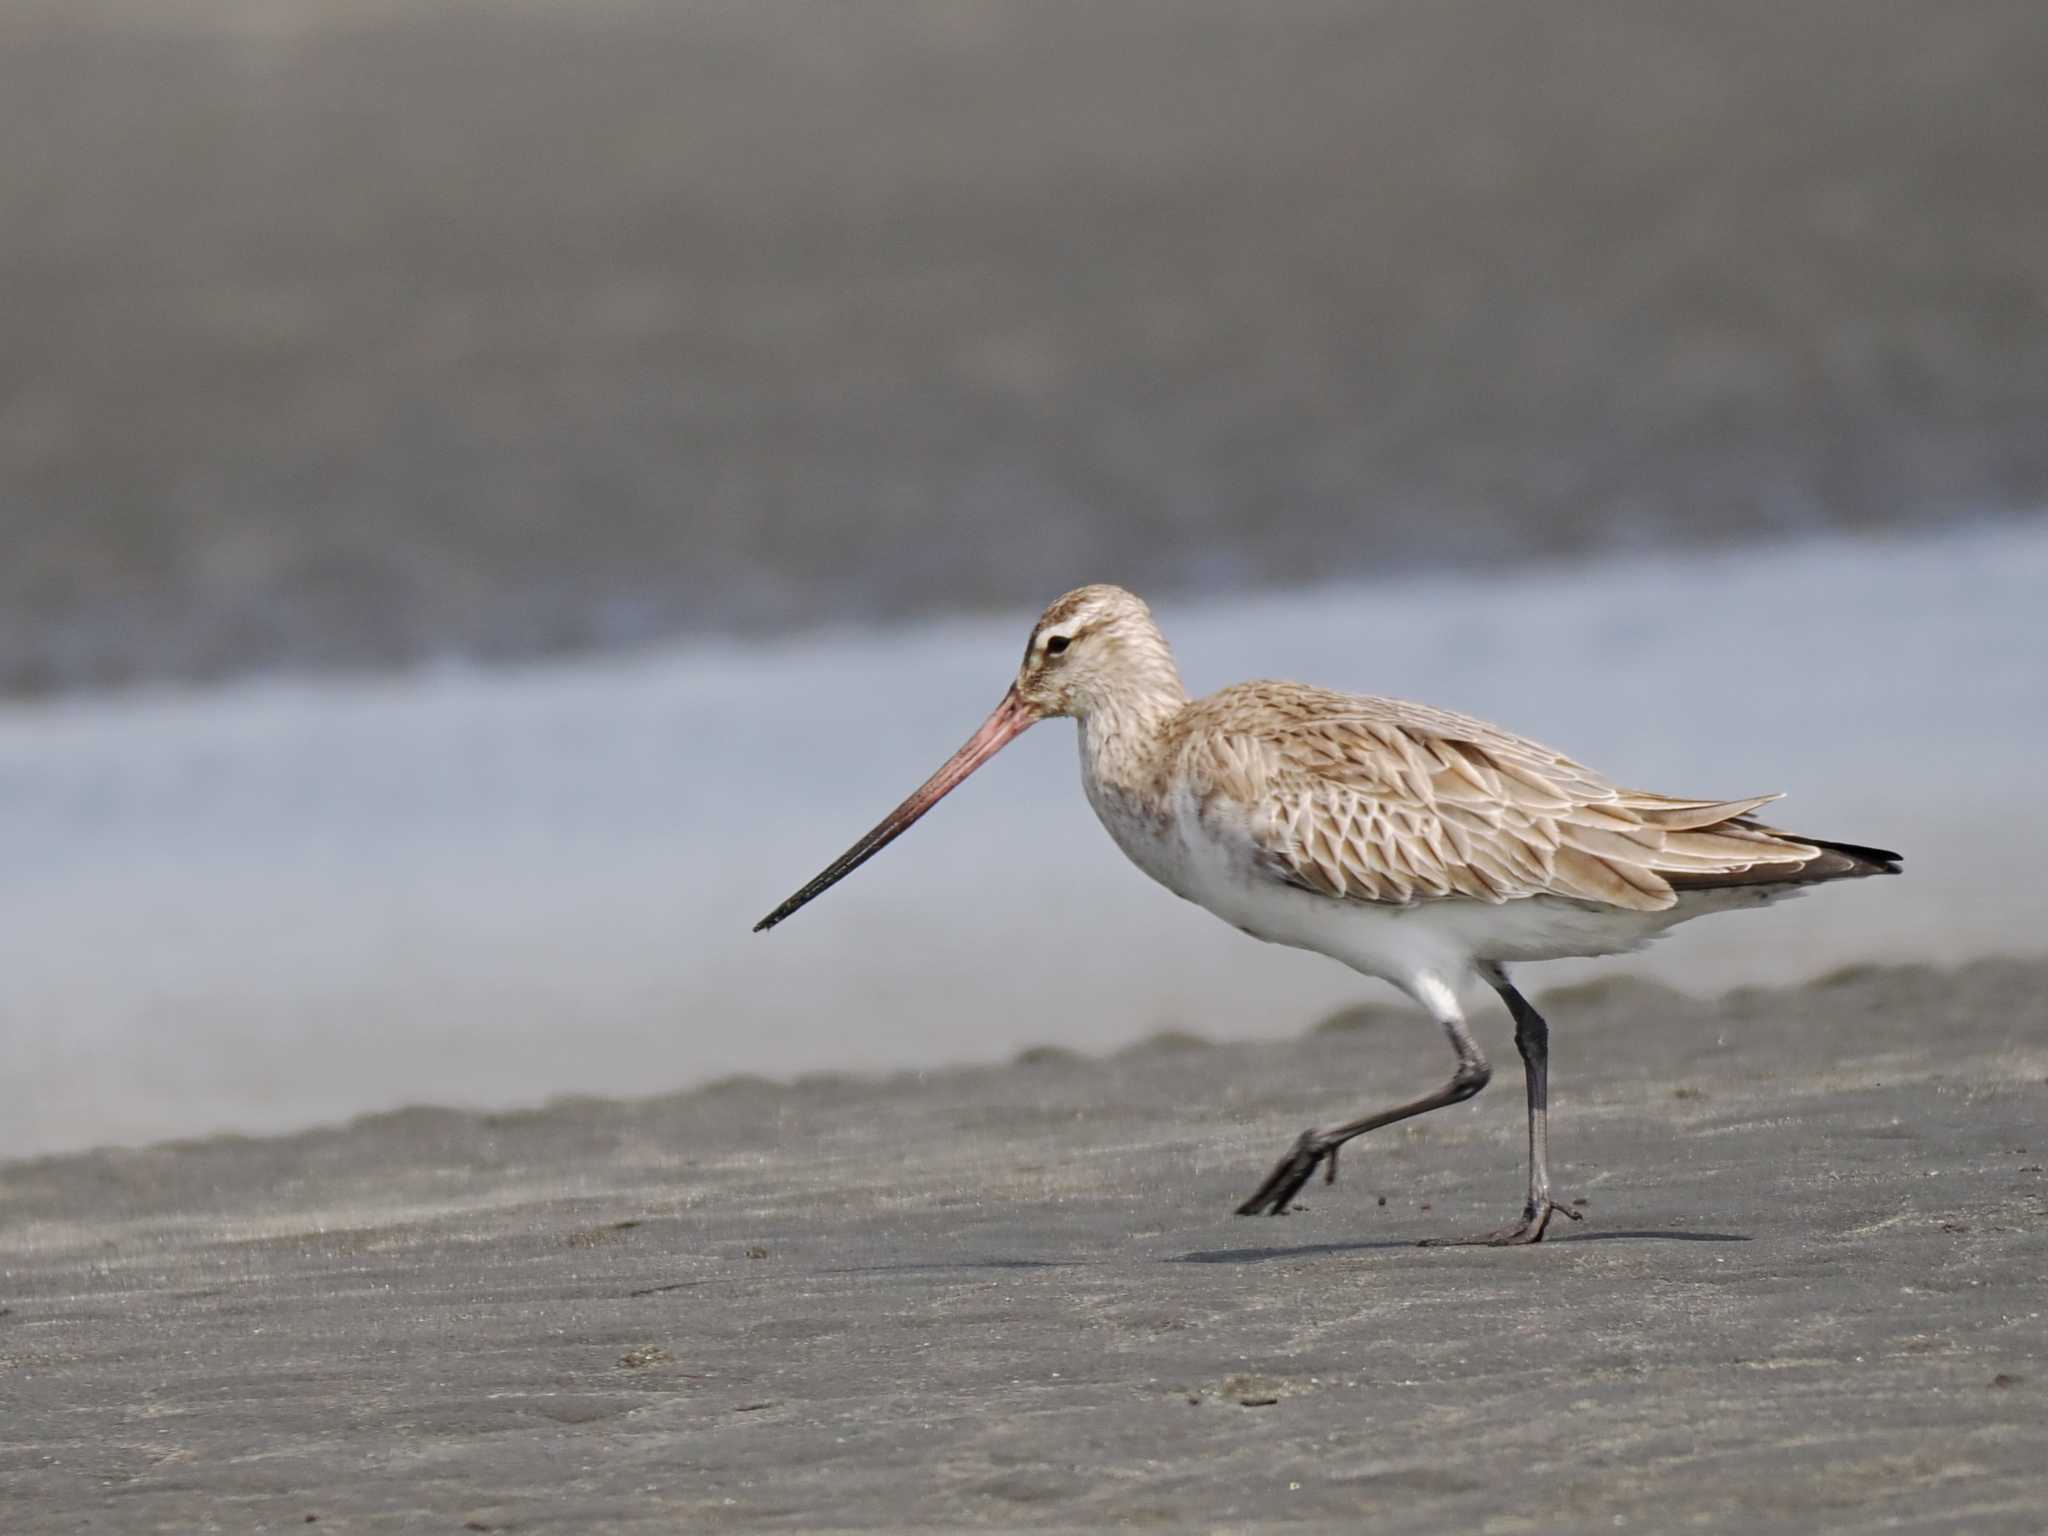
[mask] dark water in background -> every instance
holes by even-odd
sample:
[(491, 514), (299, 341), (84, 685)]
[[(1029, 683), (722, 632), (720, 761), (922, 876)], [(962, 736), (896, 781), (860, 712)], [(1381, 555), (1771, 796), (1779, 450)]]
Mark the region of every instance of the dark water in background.
[(2041, 4), (1239, 4), (862, 3), (520, 4), (67, 0), (9, 6), (0, 52), (0, 691), (565, 650), (1039, 601), (1079, 579), (1119, 578), (1156, 595), (2020, 511), (2048, 504), (2048, 17)]

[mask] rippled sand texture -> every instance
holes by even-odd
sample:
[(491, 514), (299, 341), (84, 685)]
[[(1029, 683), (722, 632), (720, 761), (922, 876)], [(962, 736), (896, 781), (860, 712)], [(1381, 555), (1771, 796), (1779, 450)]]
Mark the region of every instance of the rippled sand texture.
[[(1635, 982), (1554, 994), (1554, 1158), (1587, 1219), (1537, 1250), (1418, 1250), (1414, 1240), (1493, 1224), (1520, 1196), (1521, 1096), (1512, 1070), (1473, 1103), (1366, 1142), (1301, 1214), (1273, 1221), (1226, 1215), (1299, 1128), (1436, 1082), (1439, 1044), (1420, 1021), (1373, 1013), (1282, 1044), (1221, 1046), (1170, 1037), (1105, 1060), (1046, 1051), (1004, 1068), (780, 1085), (755, 1079), (633, 1104), (581, 1099), (505, 1116), (416, 1109), (278, 1141), (230, 1139), (0, 1166), (0, 1488), (10, 1533), (317, 1525), (321, 1531), (754, 1529), (1244, 1528), (1263, 1521), (1367, 1531), (1665, 1529), (2035, 1531), (2048, 1490), (2048, 1347), (2039, 1277), (2048, 1263), (2048, 966), (1998, 962), (1958, 972), (1878, 968), (1708, 1006)], [(1502, 1012), (1475, 1020), (1495, 1058), (1513, 1062)]]

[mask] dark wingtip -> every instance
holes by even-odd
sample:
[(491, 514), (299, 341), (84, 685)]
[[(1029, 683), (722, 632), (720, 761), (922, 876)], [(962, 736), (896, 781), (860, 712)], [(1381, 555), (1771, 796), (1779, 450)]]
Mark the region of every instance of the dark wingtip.
[(1822, 849), (1843, 855), (1868, 867), (1857, 871), (1858, 873), (1901, 874), (1904, 855), (1898, 852), (1870, 846), (1826, 840), (1812, 840)]

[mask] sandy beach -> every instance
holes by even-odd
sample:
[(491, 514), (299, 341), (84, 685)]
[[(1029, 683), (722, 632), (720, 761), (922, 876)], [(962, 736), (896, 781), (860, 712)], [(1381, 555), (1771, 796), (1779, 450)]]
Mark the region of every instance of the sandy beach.
[(417, 1108), (278, 1139), (230, 1137), (0, 1165), (0, 1503), (7, 1532), (261, 1530), (1096, 1529), (2034, 1531), (2048, 1505), (2048, 1174), (2048, 965), (1996, 960), (1954, 970), (1861, 968), (1791, 991), (1742, 990), (1708, 1003), (1622, 979), (1552, 993), (1556, 1168), (1586, 1219), (1535, 1251), (1415, 1247), (1507, 1216), (1520, 1190), (1520, 1085), (1498, 1008), (1477, 1017), (1501, 1074), (1477, 1101), (1368, 1142), (1286, 1219), (1227, 1214), (1297, 1130), (1436, 1081), (1440, 1045), (1424, 1021), (1393, 1008), (1358, 1010), (1291, 1041), (1233, 1045), (1167, 1035), (1108, 1058), (1045, 1049), (1004, 1066), (882, 1078), (736, 1079), (664, 1099), (568, 1101), (497, 1115)]

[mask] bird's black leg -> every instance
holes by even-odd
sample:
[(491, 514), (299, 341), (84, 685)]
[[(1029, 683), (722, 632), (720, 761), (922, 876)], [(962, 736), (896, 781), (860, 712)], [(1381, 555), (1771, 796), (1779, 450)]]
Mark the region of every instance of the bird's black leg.
[(1237, 1208), (1237, 1215), (1282, 1214), (1320, 1165), (1327, 1165), (1327, 1178), (1334, 1179), (1336, 1155), (1341, 1145), (1372, 1130), (1471, 1098), (1485, 1087), (1492, 1073), (1448, 990), (1430, 998), (1458, 1056), (1458, 1065), (1452, 1079), (1438, 1091), (1385, 1111), (1368, 1115), (1328, 1131), (1306, 1130), (1254, 1194)]
[(1548, 1032), (1546, 1022), (1513, 985), (1500, 965), (1483, 966), (1482, 973), (1506, 1003), (1516, 1024), (1516, 1044), (1525, 1066), (1528, 1106), (1529, 1196), (1521, 1219), (1498, 1229), (1466, 1238), (1435, 1242), (1432, 1246), (1460, 1243), (1495, 1245), (1531, 1244), (1541, 1240), (1552, 1216), (1561, 1214), (1572, 1220), (1581, 1220), (1579, 1213), (1552, 1200), (1547, 1163), (1547, 1084)]

